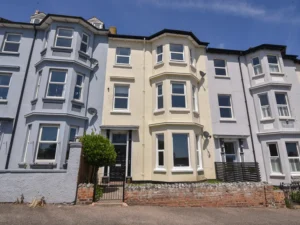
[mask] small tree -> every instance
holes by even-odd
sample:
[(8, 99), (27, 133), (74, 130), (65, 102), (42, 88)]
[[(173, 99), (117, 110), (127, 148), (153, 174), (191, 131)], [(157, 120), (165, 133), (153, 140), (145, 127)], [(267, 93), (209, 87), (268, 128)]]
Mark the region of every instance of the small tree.
[(93, 168), (92, 176), (94, 185), (94, 189), (96, 190), (97, 180), (97, 172), (99, 168), (99, 167), (108, 166), (115, 164), (117, 155), (113, 146), (108, 139), (99, 134), (95, 134), (94, 131), (92, 134), (88, 135), (84, 135), (84, 136), (80, 138), (83, 148), (83, 156), (87, 164), (91, 165)]

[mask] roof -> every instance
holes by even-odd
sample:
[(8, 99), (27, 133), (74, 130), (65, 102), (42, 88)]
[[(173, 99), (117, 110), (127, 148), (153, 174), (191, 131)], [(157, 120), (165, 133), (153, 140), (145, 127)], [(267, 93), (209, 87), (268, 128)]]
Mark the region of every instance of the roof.
[(11, 22), (11, 21), (4, 18), (0, 17), (0, 22)]
[(114, 38), (129, 39), (144, 40), (152, 40), (164, 34), (173, 34), (190, 36), (198, 45), (202, 45), (206, 46), (210, 43), (200, 41), (193, 33), (189, 31), (177, 30), (168, 29), (164, 29), (162, 30), (149, 36), (140, 36), (132, 35), (114, 34), (110, 34), (107, 36)]

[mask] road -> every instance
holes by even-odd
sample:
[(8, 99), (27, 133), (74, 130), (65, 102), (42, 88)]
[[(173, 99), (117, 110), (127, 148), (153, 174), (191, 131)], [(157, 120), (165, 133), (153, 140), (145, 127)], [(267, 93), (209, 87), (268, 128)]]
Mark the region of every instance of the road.
[(135, 225), (151, 225), (155, 224), (170, 225), (184, 225), (188, 224), (207, 225), (218, 225), (229, 224), (231, 225), (270, 224), (274, 225), (279, 224), (293, 225), (294, 224), (300, 224), (300, 210), (259, 208), (180, 208), (140, 206), (118, 207), (82, 206), (68, 206), (48, 205), (42, 208), (30, 208), (27, 206), (22, 205), (0, 204), (0, 224), (19, 225), (69, 225), (78, 224), (91, 225), (95, 224), (108, 225), (122, 224)]

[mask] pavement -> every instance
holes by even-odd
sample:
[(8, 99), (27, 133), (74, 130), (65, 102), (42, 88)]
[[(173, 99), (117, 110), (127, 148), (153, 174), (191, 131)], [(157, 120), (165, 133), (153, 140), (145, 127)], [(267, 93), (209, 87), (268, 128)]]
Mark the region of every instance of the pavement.
[(189, 224), (222, 225), (226, 224), (235, 225), (247, 225), (270, 224), (274, 225), (279, 224), (284, 224), (289, 225), (300, 224), (300, 210), (260, 208), (186, 208), (139, 206), (120, 207), (114, 206), (110, 207), (90, 206), (70, 206), (50, 205), (40, 208), (31, 208), (26, 205), (22, 205), (0, 204), (0, 224), (11, 225), (69, 225), (77, 224), (92, 225), (96, 224), (103, 225), (113, 225), (118, 224), (125, 225), (152, 225), (156, 224), (169, 225), (185, 225)]

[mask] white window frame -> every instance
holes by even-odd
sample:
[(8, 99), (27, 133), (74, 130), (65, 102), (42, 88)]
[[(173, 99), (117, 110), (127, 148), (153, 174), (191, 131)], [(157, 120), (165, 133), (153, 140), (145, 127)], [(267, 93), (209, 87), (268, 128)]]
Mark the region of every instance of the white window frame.
[[(115, 85), (114, 83), (114, 88), (113, 103), (113, 111), (117, 111), (117, 112), (121, 111), (122, 113), (122, 111), (129, 112), (130, 108), (129, 106), (130, 104), (130, 85), (128, 84), (122, 84), (116, 83)], [(116, 86), (119, 86), (128, 87), (128, 97), (124, 97), (118, 96), (116, 97), (115, 94)], [(115, 108), (115, 99), (118, 98), (128, 99), (127, 100), (127, 109), (117, 108)]]
[(36, 83), (35, 92), (34, 99), (37, 99), (38, 97), (39, 92), (41, 83), (42, 71), (41, 69), (38, 73), (38, 75)]
[[(7, 88), (8, 89), (8, 93), (9, 91), (11, 82), (12, 74), (8, 73), (0, 73), (1, 76), (9, 76), (10, 77), (9, 84), (7, 85), (0, 85), (0, 88)], [(8, 95), (6, 99), (0, 99), (0, 102), (6, 102), (8, 99)]]
[[(262, 94), (258, 94), (259, 101), (260, 105), (261, 115), (262, 119), (272, 118), (272, 116), (270, 104), (269, 100), (268, 93), (260, 93)], [(268, 100), (268, 105), (266, 106), (262, 106), (260, 96), (263, 96), (261, 95), (266, 95)], [(266, 110), (269, 109), (268, 111), (269, 115), (265, 117), (264, 114), (264, 110)]]
[[(73, 98), (73, 99), (77, 101), (81, 101), (83, 100), (83, 96), (84, 86), (85, 76), (83, 74), (77, 73), (75, 85), (74, 89)], [(76, 87), (81, 89), (80, 96), (80, 98), (78, 99), (74, 98), (75, 91)], [(81, 86), (77, 85), (77, 76), (81, 76), (82, 78), (82, 82)]]
[[(61, 28), (57, 28), (55, 40), (55, 47), (60, 48), (62, 48), (71, 49), (73, 44), (74, 30), (70, 28), (59, 27)], [(57, 40), (58, 38), (69, 39), (73, 40), (71, 41), (71, 45), (70, 47), (58, 46), (57, 45)], [(72, 31), (72, 37), (63, 36), (59, 36), (59, 30), (68, 30)]]
[[(165, 167), (165, 134), (163, 133), (157, 133), (156, 136), (156, 168), (160, 169), (164, 169)], [(161, 135), (163, 136), (164, 144), (164, 149), (158, 149), (158, 136)], [(159, 152), (163, 152), (164, 157), (163, 155), (164, 160), (163, 164), (164, 164), (163, 166), (159, 165)]]
[[(116, 53), (115, 64), (118, 65), (130, 65), (131, 61), (131, 52), (131, 48), (127, 47), (117, 47), (116, 49)], [(129, 49), (129, 53), (130, 53), (129, 55), (120, 55), (116, 54), (118, 53), (118, 48), (122, 48)], [(129, 59), (128, 63), (118, 63), (118, 60), (117, 60), (119, 56), (122, 57), (128, 57)]]
[(103, 28), (103, 24), (99, 22), (93, 22), (92, 25), (99, 29), (102, 29)]
[[(299, 146), (299, 142), (295, 141), (288, 141), (286, 142), (285, 143), (286, 153), (287, 155), (289, 167), (289, 170), (290, 168), (290, 161), (288, 160), (292, 159), (299, 159), (299, 164), (300, 162), (300, 153)], [(296, 144), (297, 152), (298, 152), (298, 156), (296, 157), (289, 157), (287, 152), (286, 143), (292, 143)], [(296, 171), (292, 171), (290, 170), (290, 172), (291, 174), (295, 174), (299, 175), (300, 173), (300, 171), (294, 172)]]
[[(164, 108), (164, 98), (163, 83), (161, 82), (159, 83), (157, 83), (156, 86), (156, 111), (163, 110)], [(158, 104), (159, 100), (158, 102), (159, 97), (162, 97), (163, 101), (163, 106), (162, 108), (158, 108)], [(161, 86), (162, 92), (159, 96), (158, 91), (159, 90), (158, 87)]]
[[(277, 112), (279, 116), (279, 117), (284, 118), (289, 118), (291, 117), (291, 113), (288, 99), (288, 95), (287, 92), (275, 92), (275, 99), (277, 107)], [(286, 105), (282, 104), (277, 104), (276, 95), (277, 94), (283, 94), (285, 95)], [(286, 107), (289, 115), (288, 116), (282, 115), (284, 116), (280, 115), (279, 107), (280, 108), (284, 108), (282, 107)]]
[[(11, 53), (19, 53), (20, 43), (21, 43), (22, 35), (18, 33), (6, 33), (3, 43), (2, 48), (2, 52)], [(17, 52), (11, 51), (4, 51), (6, 43), (10, 43), (19, 44), (19, 47)], [(7, 39), (8, 35), (16, 35), (20, 36), (20, 41), (18, 42), (12, 41), (8, 41)]]
[[(80, 51), (86, 53), (87, 53), (89, 49), (88, 50), (89, 46), (89, 35), (85, 33), (82, 33), (81, 41), (80, 46)], [(86, 51), (87, 52), (82, 51), (81, 48), (81, 44), (83, 44), (87, 46)], [(87, 42), (84, 42), (83, 39), (84, 34), (87, 38)]]
[(198, 155), (198, 159), (196, 161), (197, 170), (200, 171), (204, 170), (203, 169), (202, 153), (201, 148), (201, 141), (200, 137), (202, 137), (198, 134), (196, 134), (195, 137), (196, 153), (196, 158)]
[(30, 139), (32, 127), (32, 124), (28, 124), (27, 129), (25, 141), (24, 145), (22, 158), (21, 162), (25, 163), (26, 161), (28, 149), (28, 147), (30, 143)]
[[(171, 108), (176, 110), (177, 109), (187, 109), (187, 99), (186, 86), (186, 82), (175, 81), (171, 81)], [(184, 96), (185, 98), (185, 107), (173, 107), (172, 97), (174, 96)], [(173, 93), (173, 90), (172, 85), (175, 84), (183, 84), (184, 86), (184, 94)]]
[[(184, 47), (186, 47), (182, 44), (170, 43), (169, 49), (170, 53), (170, 61), (184, 62), (185, 61), (185, 57), (184, 50), (185, 51)], [(183, 51), (181, 52), (179, 52), (171, 51), (171, 45), (182, 45), (183, 49)], [(182, 60), (172, 59), (172, 53), (181, 54), (182, 54), (183, 58)]]
[[(38, 138), (37, 147), (35, 158), (35, 162), (40, 163), (38, 162), (52, 163), (56, 161), (58, 145), (59, 145), (59, 140), (58, 142), (60, 131), (60, 125), (48, 124), (41, 124), (39, 130), (39, 134)], [(37, 159), (39, 148), (40, 143), (56, 143), (56, 147), (55, 158), (52, 160), (39, 160)], [(57, 127), (58, 129), (57, 134), (56, 141), (41, 141), (42, 131), (43, 127)]]
[[(278, 146), (278, 143), (274, 142), (268, 142), (267, 144), (270, 160), (270, 168), (271, 174), (282, 174), (282, 165), (281, 161), (280, 154)], [(280, 167), (281, 172), (277, 172), (273, 171), (272, 166), (272, 159), (279, 159)], [(271, 156), (271, 151), (270, 153), (269, 145), (272, 145), (270, 144), (274, 144), (276, 145), (277, 155), (279, 156)]]
[[(262, 74), (263, 74), (263, 70), (260, 58), (257, 56), (256, 56), (252, 58), (251, 61), (253, 69), (254, 76), (258, 76)], [(260, 67), (262, 72), (260, 74), (256, 74), (255, 72), (255, 68), (258, 67)], [(259, 64), (258, 65), (254, 65), (253, 60), (256, 58), (258, 58)]]
[(46, 49), (48, 45), (48, 41), (50, 32), (50, 29), (46, 31), (44, 38), (44, 49)]
[(190, 65), (194, 67), (195, 67), (195, 63), (194, 50), (191, 48), (189, 48), (190, 61)]
[[(50, 69), (50, 72), (48, 82), (46, 93), (46, 98), (50, 98), (61, 99), (65, 98), (65, 92), (67, 80), (68, 71), (64, 70), (54, 69)], [(48, 96), (48, 92), (50, 84), (61, 84), (59, 85), (64, 84), (64, 86), (62, 96), (58, 97), (54, 96)], [(66, 73), (65, 80), (63, 83), (61, 82), (53, 82), (51, 81), (52, 73), (53, 71), (57, 71), (64, 72)]]
[(193, 111), (198, 113), (199, 112), (198, 103), (198, 87), (197, 89), (196, 85), (192, 85), (192, 97)]
[[(224, 140), (224, 161), (227, 162), (226, 156), (229, 155), (234, 155), (236, 158), (236, 162), (240, 162), (241, 160), (239, 152), (239, 149), (237, 147), (237, 142), (235, 141), (230, 140), (226, 139), (228, 140)], [(234, 154), (226, 154), (225, 142), (226, 143), (231, 143), (233, 144)]]
[[(233, 109), (232, 96), (229, 94), (218, 94), (218, 102), (219, 110), (220, 118), (223, 119), (234, 119), (234, 113)], [(228, 96), (230, 99), (230, 106), (220, 106), (219, 103), (219, 96)], [(222, 108), (230, 108), (231, 110), (231, 118), (229, 117), (221, 117), (220, 109)]]
[[(157, 64), (162, 63), (163, 63), (163, 45), (160, 45), (156, 47), (156, 62)], [(161, 53), (157, 53), (159, 52), (157, 51), (160, 46), (162, 48), (162, 52)], [(158, 57), (161, 55), (162, 56), (162, 60), (160, 61), (158, 61)]]
[(191, 163), (191, 159), (190, 142), (190, 133), (178, 132), (173, 132), (171, 133), (172, 141), (172, 156), (174, 155), (173, 136), (173, 134), (180, 134), (187, 135), (188, 154), (189, 162), (189, 166), (181, 166), (183, 167), (178, 166), (174, 166), (174, 157), (172, 157), (172, 163), (173, 167), (172, 170), (173, 172), (180, 171), (193, 171)]
[[(277, 55), (273, 55), (269, 54), (267, 56), (267, 60), (269, 68), (270, 73), (281, 73), (281, 69), (280, 65), (279, 58)], [(277, 61), (277, 64), (271, 63), (269, 63), (268, 58), (268, 56), (271, 56), (276, 57)], [(272, 72), (270, 68), (270, 65), (277, 65), (278, 66), (278, 70), (280, 71), (277, 72)]]
[[(227, 67), (227, 60), (218, 58), (214, 58), (213, 60), (213, 64), (214, 68), (215, 76), (220, 77), (229, 77)], [(214, 60), (221, 60), (225, 62), (225, 67), (215, 67), (214, 62)], [(225, 69), (226, 75), (220, 75), (216, 74), (215, 68), (216, 69)]]

